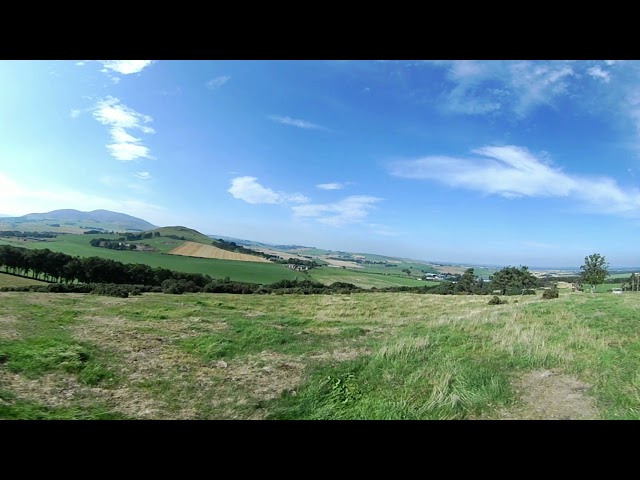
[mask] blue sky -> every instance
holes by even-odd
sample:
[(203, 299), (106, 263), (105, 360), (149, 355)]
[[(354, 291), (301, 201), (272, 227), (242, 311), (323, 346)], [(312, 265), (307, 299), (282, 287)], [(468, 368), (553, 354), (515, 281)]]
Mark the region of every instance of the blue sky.
[(115, 210), (144, 218), (158, 225), (185, 225), (207, 233), (278, 243), (403, 256), (426, 260), (506, 265), (577, 266), (592, 252), (604, 254), (613, 266), (640, 265), (635, 239), (640, 232), (640, 62), (620, 61), (96, 61), (0, 61), (0, 214), (19, 215), (62, 208)]

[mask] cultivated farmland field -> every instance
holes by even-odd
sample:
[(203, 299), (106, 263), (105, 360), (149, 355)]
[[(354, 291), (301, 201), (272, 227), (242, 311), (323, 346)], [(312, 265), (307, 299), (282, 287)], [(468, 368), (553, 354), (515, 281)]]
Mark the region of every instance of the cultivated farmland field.
[[(117, 238), (117, 236), (101, 235), (62, 235), (50, 241), (35, 242), (7, 241), (0, 240), (0, 244), (7, 244), (30, 249), (48, 249), (82, 257), (96, 256), (126, 263), (139, 263), (148, 265), (152, 267), (160, 267), (181, 272), (206, 274), (215, 279), (222, 279), (228, 276), (231, 280), (246, 282), (268, 284), (284, 279), (292, 280), (302, 275), (282, 265), (273, 263), (243, 262), (231, 260), (208, 259), (165, 254), (158, 252), (124, 251), (104, 248), (92, 247), (89, 243), (92, 238)], [(158, 238), (139, 241), (152, 245), (173, 239)]]
[[(312, 269), (309, 274), (294, 271), (283, 265), (267, 261), (249, 262), (233, 260), (202, 258), (166, 254), (171, 250), (185, 243), (181, 240), (163, 237), (157, 237), (139, 241), (157, 248), (159, 252), (127, 251), (93, 247), (88, 243), (94, 238), (105, 238), (115, 240), (119, 236), (99, 235), (60, 235), (55, 239), (44, 241), (0, 240), (0, 244), (7, 244), (30, 249), (48, 249), (82, 257), (96, 256), (126, 263), (140, 263), (182, 272), (207, 274), (216, 279), (222, 279), (228, 276), (233, 281), (267, 284), (286, 279), (290, 280), (312, 278), (327, 285), (336, 281), (348, 282), (366, 288), (377, 287), (430, 285), (435, 283), (421, 281), (414, 278), (368, 273), (366, 269), (353, 270), (328, 267)], [(261, 257), (248, 256), (252, 259)], [(233, 253), (219, 249), (225, 253)]]
[(262, 257), (234, 252), (221, 249), (211, 245), (205, 245), (200, 243), (190, 242), (185, 242), (180, 245), (169, 252), (168, 253), (172, 255), (176, 255), (194, 257), (240, 261), (248, 262), (271, 263), (270, 261)]
[(122, 299), (91, 295), (0, 292), (0, 418), (43, 419), (109, 418), (172, 419), (640, 419), (640, 326), (637, 320), (640, 294), (626, 293), (622, 295), (565, 293), (558, 299), (546, 301), (537, 296), (507, 297), (509, 305), (489, 306), (485, 296), (446, 296), (399, 293), (369, 293), (345, 295), (247, 295), (191, 294), (179, 296), (152, 294)]
[(314, 280), (328, 285), (334, 282), (345, 282), (353, 284), (363, 288), (369, 288), (373, 287), (380, 288), (398, 286), (424, 286), (435, 285), (439, 282), (423, 281), (413, 278), (396, 276), (362, 272), (339, 268), (331, 267), (323, 267), (310, 270), (309, 277)]

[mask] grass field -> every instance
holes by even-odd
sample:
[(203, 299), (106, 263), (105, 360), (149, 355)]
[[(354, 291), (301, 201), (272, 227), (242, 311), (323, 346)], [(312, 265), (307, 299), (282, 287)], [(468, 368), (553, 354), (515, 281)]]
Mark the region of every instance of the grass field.
[(545, 301), (538, 297), (508, 297), (509, 305), (489, 306), (485, 296), (448, 296), (401, 294), (304, 295), (229, 295), (193, 294), (178, 296), (151, 294), (125, 299), (75, 294), (42, 294), (7, 292), (0, 295), (0, 419), (106, 419), (110, 418), (215, 419), (640, 419), (640, 326), (637, 321), (640, 294), (563, 294), (560, 299)]
[(423, 281), (406, 277), (398, 277), (398, 276), (369, 273), (347, 269), (328, 267), (323, 267), (310, 270), (309, 275), (312, 279), (328, 285), (334, 282), (348, 282), (363, 288), (379, 287), (408, 286), (415, 286), (434, 285), (439, 282)]
[(627, 272), (629, 273), (618, 273), (609, 275), (609, 277), (607, 278), (613, 279), (613, 278), (617, 279), (628, 280), (631, 276), (631, 272)]
[(0, 287), (11, 286), (17, 286), (40, 285), (46, 285), (46, 282), (41, 282), (41, 281), (8, 274), (0, 273)]
[(175, 255), (204, 258), (229, 260), (238, 261), (264, 263), (270, 263), (270, 261), (262, 257), (234, 252), (221, 249), (211, 245), (206, 245), (194, 242), (185, 242), (168, 252), (170, 255)]
[[(596, 293), (602, 293), (607, 292), (614, 288), (622, 288), (623, 283), (610, 283), (606, 284), (603, 284), (597, 285), (595, 289)], [(590, 288), (587, 284), (583, 287), (589, 292), (590, 292)]]
[(140, 263), (182, 272), (207, 274), (214, 278), (222, 279), (228, 276), (232, 280), (237, 281), (268, 284), (284, 279), (299, 279), (312, 278), (326, 284), (338, 281), (353, 283), (364, 288), (392, 286), (418, 286), (432, 283), (406, 277), (368, 273), (357, 271), (325, 267), (311, 270), (309, 275), (294, 271), (283, 265), (270, 262), (242, 262), (233, 260), (209, 259), (165, 254), (185, 241), (162, 237), (141, 240), (140, 242), (158, 248), (159, 252), (124, 251), (93, 247), (88, 243), (94, 238), (115, 239), (119, 236), (99, 235), (61, 235), (54, 239), (40, 242), (6, 241), (0, 240), (0, 244), (8, 244), (21, 247), (35, 249), (47, 248), (53, 251), (59, 251), (69, 255), (75, 255), (83, 257), (95, 256), (127, 263)]
[[(230, 260), (206, 259), (163, 254), (158, 252), (121, 251), (89, 246), (91, 238), (111, 238), (107, 235), (62, 235), (51, 241), (35, 242), (17, 242), (0, 241), (0, 244), (4, 243), (25, 248), (38, 249), (48, 248), (53, 251), (57, 251), (70, 255), (85, 257), (96, 256), (126, 263), (139, 263), (173, 270), (181, 272), (206, 274), (217, 279), (228, 277), (232, 280), (237, 281), (268, 284), (284, 279), (292, 279), (303, 276), (282, 265), (273, 263), (241, 262)], [(158, 242), (165, 242), (173, 239), (159, 237), (154, 239), (140, 241), (152, 245), (154, 240)], [(176, 240), (180, 244), (185, 242)]]
[(213, 239), (195, 230), (186, 227), (180, 226), (172, 226), (168, 227), (160, 227), (148, 232), (158, 232), (162, 235), (174, 235), (185, 238), (185, 240), (190, 241), (211, 245)]

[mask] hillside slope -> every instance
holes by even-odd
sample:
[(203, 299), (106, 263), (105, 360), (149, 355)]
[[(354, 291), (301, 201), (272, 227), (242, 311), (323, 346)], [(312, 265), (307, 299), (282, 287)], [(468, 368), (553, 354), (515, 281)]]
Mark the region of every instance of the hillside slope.
[(141, 231), (156, 228), (156, 226), (143, 219), (122, 213), (105, 210), (97, 210), (86, 212), (73, 209), (60, 209), (42, 213), (32, 213), (17, 217), (3, 217), (0, 221), (1, 224), (7, 224), (11, 225), (15, 228), (21, 225), (29, 226), (40, 225), (44, 227), (51, 227), (51, 223), (56, 224), (78, 227), (97, 228), (103, 228), (106, 230), (136, 230)]
[(182, 226), (169, 226), (165, 227), (155, 228), (144, 233), (153, 233), (157, 232), (162, 236), (166, 237), (175, 236), (182, 240), (194, 242), (209, 245), (213, 244), (213, 239), (193, 229)]

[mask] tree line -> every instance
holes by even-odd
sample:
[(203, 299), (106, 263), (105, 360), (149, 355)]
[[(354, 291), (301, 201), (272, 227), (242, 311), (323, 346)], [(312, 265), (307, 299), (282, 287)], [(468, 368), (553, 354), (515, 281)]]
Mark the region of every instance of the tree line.
[(277, 260), (273, 260), (277, 263), (282, 264), (287, 264), (301, 266), (306, 266), (310, 268), (315, 268), (321, 266), (316, 261), (312, 260), (304, 260), (297, 258), (291, 257), (287, 259), (280, 258)]
[(159, 267), (154, 268), (143, 264), (128, 264), (98, 257), (89, 257), (83, 258), (71, 256), (60, 252), (53, 252), (48, 249), (36, 249), (32, 250), (8, 245), (0, 245), (0, 268), (6, 273), (18, 274), (40, 280), (61, 282), (132, 284), (156, 286), (160, 286), (163, 281), (170, 279), (190, 281), (201, 287), (212, 281), (210, 276), (197, 273), (189, 273), (177, 272)]
[(12, 231), (0, 230), (0, 237), (28, 238), (55, 238), (58, 236), (54, 233), (50, 232), (44, 232)]
[(228, 251), (257, 256), (273, 261), (274, 263), (287, 264), (291, 264), (301, 266), (306, 266), (310, 268), (314, 268), (319, 266), (319, 264), (312, 260), (304, 260), (292, 257), (287, 259), (283, 258), (282, 256), (261, 252), (247, 248), (232, 241), (226, 241), (222, 239), (218, 239), (211, 244), (218, 248)]
[[(223, 280), (215, 280), (208, 275), (181, 272), (140, 264), (128, 264), (98, 257), (79, 258), (47, 249), (29, 249), (0, 244), (0, 271), (62, 284), (47, 291), (75, 291), (75, 283), (129, 285), (129, 290), (148, 291), (159, 291), (178, 294), (192, 292), (257, 294), (264, 293), (348, 293), (364, 291), (405, 292), (453, 295), (486, 295), (498, 293), (502, 295), (534, 294), (540, 282), (526, 267), (506, 267), (493, 274), (487, 282), (475, 275), (473, 268), (467, 269), (456, 282), (444, 282), (431, 286), (373, 288), (366, 290), (345, 282), (335, 282), (329, 286), (309, 280), (297, 281), (283, 280), (267, 285), (231, 281), (228, 277)], [(579, 282), (590, 285), (593, 293), (597, 284), (602, 283), (608, 274), (606, 261), (598, 253), (585, 258)]]
[(136, 244), (127, 244), (123, 243), (123, 239), (114, 241), (109, 239), (99, 238), (95, 238), (90, 240), (90, 245), (94, 247), (98, 247), (117, 250), (136, 250)]
[(211, 244), (218, 248), (228, 251), (245, 254), (257, 256), (269, 259), (275, 259), (279, 258), (277, 255), (267, 254), (250, 249), (243, 246), (239, 245), (232, 241), (226, 241), (222, 239), (218, 239)]

